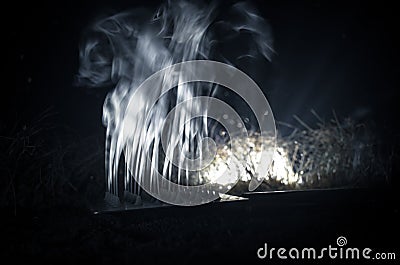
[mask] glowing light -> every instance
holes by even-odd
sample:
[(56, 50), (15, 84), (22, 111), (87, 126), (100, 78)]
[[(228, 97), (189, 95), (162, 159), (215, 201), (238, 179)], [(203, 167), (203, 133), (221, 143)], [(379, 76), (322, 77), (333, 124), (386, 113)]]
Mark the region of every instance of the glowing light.
[[(217, 183), (221, 185), (228, 185), (230, 181), (221, 181), (220, 177), (223, 172), (227, 171), (227, 165), (230, 164), (232, 168), (230, 172), (232, 178), (239, 178), (240, 181), (246, 182), (250, 181), (255, 168), (259, 165), (254, 162), (259, 161), (260, 153), (260, 146), (264, 140), (264, 144), (268, 144), (269, 139), (260, 137), (256, 135), (237, 141), (232, 145), (232, 149), (237, 156), (230, 162), (229, 157), (233, 152), (228, 151), (226, 145), (219, 150), (218, 154), (211, 165), (203, 170), (201, 173), (203, 177), (213, 183)], [(280, 182), (281, 184), (288, 185), (298, 184), (302, 183), (302, 180), (298, 173), (294, 171), (293, 164), (288, 154), (284, 148), (278, 147), (275, 152), (272, 164), (265, 176), (261, 176), (267, 181), (271, 179)], [(247, 165), (245, 169), (241, 167), (242, 163), (239, 163), (239, 159), (246, 159), (247, 155)], [(242, 157), (237, 157), (239, 153)]]
[(271, 178), (281, 182), (283, 184), (288, 185), (298, 183), (300, 179), (298, 173), (294, 172), (292, 163), (288, 156), (286, 152), (282, 147), (278, 147), (275, 152), (274, 155), (273, 162), (270, 169), (268, 173), (270, 179)]

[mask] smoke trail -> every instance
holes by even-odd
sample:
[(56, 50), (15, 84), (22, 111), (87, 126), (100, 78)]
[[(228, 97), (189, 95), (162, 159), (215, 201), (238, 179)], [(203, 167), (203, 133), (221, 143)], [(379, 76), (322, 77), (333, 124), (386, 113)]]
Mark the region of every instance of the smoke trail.
[[(205, 137), (217, 137), (210, 127), (211, 122), (208, 118), (194, 119), (186, 123), (187, 118), (194, 112), (200, 112), (207, 118), (207, 104), (197, 103), (190, 104), (176, 113), (168, 130), (170, 141), (165, 150), (161, 150), (161, 133), (165, 130), (162, 125), (172, 107), (198, 96), (214, 94), (217, 86), (212, 84), (190, 83), (179, 85), (173, 93), (167, 93), (161, 88), (173, 83), (180, 76), (165, 75), (159, 86), (148, 92), (155, 94), (160, 98), (154, 106), (149, 105), (145, 95), (136, 103), (135, 112), (130, 111), (128, 104), (133, 94), (141, 83), (155, 72), (177, 63), (201, 59), (222, 61), (233, 65), (244, 57), (270, 59), (273, 52), (271, 32), (265, 20), (256, 14), (255, 10), (246, 3), (237, 3), (229, 8), (219, 7), (215, 2), (209, 5), (191, 3), (187, 1), (170, 1), (162, 5), (152, 16), (148, 11), (141, 9), (121, 13), (96, 21), (85, 34), (84, 40), (80, 48), (80, 65), (78, 80), (80, 84), (92, 87), (114, 86), (113, 90), (106, 97), (103, 108), (103, 123), (106, 128), (106, 158), (107, 194), (118, 195), (118, 166), (122, 152), (125, 157), (125, 191), (138, 194), (137, 187), (133, 185), (130, 173), (135, 175), (140, 181), (147, 175), (151, 183), (154, 168), (160, 170), (167, 179), (179, 184), (191, 185), (203, 182), (198, 175), (193, 176), (186, 164), (179, 164), (177, 169), (166, 157), (177, 156), (179, 161), (186, 156), (197, 157), (204, 155), (200, 142)], [(151, 156), (152, 165), (146, 165), (144, 157)], [(146, 119), (143, 113), (151, 109), (151, 117)], [(234, 49), (239, 46), (241, 51)], [(156, 182), (153, 187), (158, 189)]]

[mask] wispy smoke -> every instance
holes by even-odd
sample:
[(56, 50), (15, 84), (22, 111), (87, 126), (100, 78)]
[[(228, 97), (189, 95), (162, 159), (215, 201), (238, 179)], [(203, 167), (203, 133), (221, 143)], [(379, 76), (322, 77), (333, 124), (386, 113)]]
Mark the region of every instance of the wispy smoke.
[[(122, 153), (124, 153), (126, 166), (125, 191), (137, 192), (132, 184), (129, 172), (141, 178), (147, 174), (150, 178), (152, 174), (141, 161), (146, 154), (150, 153), (154, 162), (162, 167), (161, 171), (166, 172), (169, 179), (179, 183), (186, 179), (186, 184), (190, 183), (188, 173), (178, 173), (178, 180), (174, 179), (175, 174), (172, 169), (172, 165), (160, 155), (159, 144), (160, 125), (173, 105), (199, 95), (212, 95), (216, 85), (191, 83), (177, 87), (176, 94), (161, 98), (154, 108), (151, 119), (146, 120), (138, 113), (131, 113), (128, 106), (129, 100), (136, 89), (144, 80), (159, 70), (177, 63), (191, 60), (204, 59), (222, 61), (233, 65), (245, 57), (270, 59), (273, 53), (271, 32), (265, 20), (247, 3), (237, 3), (230, 7), (220, 7), (216, 4), (195, 4), (188, 1), (170, 1), (163, 5), (153, 14), (143, 9), (139, 9), (121, 13), (97, 21), (86, 31), (80, 49), (80, 65), (78, 80), (81, 85), (93, 87), (113, 86), (114, 88), (106, 97), (103, 110), (103, 122), (107, 129), (106, 152), (107, 189), (110, 194), (118, 194), (117, 175), (118, 164)], [(182, 138), (176, 141), (183, 149), (198, 153), (198, 137), (213, 137), (208, 129), (207, 119), (198, 119), (185, 126), (183, 134), (173, 127), (170, 132), (172, 139)], [(143, 109), (149, 108), (144, 97), (142, 102), (136, 102)], [(168, 84), (172, 77), (166, 75), (163, 82)], [(207, 114), (206, 106), (193, 106), (191, 108), (201, 108)], [(174, 152), (175, 147), (171, 145), (165, 153)], [(191, 109), (187, 109), (181, 116), (190, 115)], [(163, 93), (155, 88), (156, 93)], [(178, 118), (175, 123), (179, 125)]]

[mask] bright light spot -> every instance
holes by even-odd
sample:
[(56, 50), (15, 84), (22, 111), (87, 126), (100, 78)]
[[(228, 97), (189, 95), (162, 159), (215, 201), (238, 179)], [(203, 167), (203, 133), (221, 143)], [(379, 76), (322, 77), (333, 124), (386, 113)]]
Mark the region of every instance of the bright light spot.
[(281, 182), (286, 185), (288, 185), (296, 183), (299, 181), (299, 177), (297, 173), (294, 172), (292, 163), (284, 149), (280, 147), (278, 147), (275, 152), (274, 155), (272, 164), (269, 171), (269, 174), (271, 178)]
[[(237, 177), (241, 181), (246, 182), (250, 181), (253, 176), (260, 180), (264, 177), (256, 175), (255, 169), (258, 168), (261, 154), (261, 142), (259, 137), (248, 137), (247, 142), (244, 138), (232, 143), (232, 149), (222, 148), (219, 149), (213, 162), (201, 172), (203, 179), (207, 180), (211, 183), (216, 183), (220, 185), (227, 186), (235, 182)], [(289, 156), (284, 148), (278, 147), (275, 152), (272, 163), (265, 178), (267, 180), (275, 180), (285, 185), (300, 184), (302, 183), (302, 179), (294, 170), (293, 165)]]

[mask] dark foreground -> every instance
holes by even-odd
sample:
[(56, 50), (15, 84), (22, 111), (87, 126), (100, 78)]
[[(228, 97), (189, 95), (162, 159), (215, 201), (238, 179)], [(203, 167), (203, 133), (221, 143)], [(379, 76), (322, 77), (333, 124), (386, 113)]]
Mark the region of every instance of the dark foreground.
[[(340, 235), (347, 238), (347, 247), (370, 248), (375, 252), (396, 252), (397, 263), (400, 258), (398, 235), (399, 219), (398, 206), (395, 202), (395, 192), (388, 190), (331, 190), (250, 195), (248, 201), (216, 203), (195, 207), (166, 207), (97, 214), (71, 209), (59, 209), (45, 213), (33, 215), (29, 213), (11, 218), (3, 218), (3, 246), (1, 252), (14, 264), (21, 262), (29, 265), (38, 260), (44, 264), (93, 264), (215, 264), (236, 263), (249, 264), (272, 264), (280, 261), (275, 254), (273, 260), (257, 258), (257, 250), (267, 243), (269, 248), (312, 247), (316, 249), (331, 246), (336, 247), (336, 240)], [(338, 265), (345, 260), (336, 259), (331, 262)], [(384, 264), (395, 264), (396, 261), (385, 260)], [(378, 264), (371, 260), (367, 264)], [(365, 259), (358, 262), (364, 265)], [(295, 263), (304, 263), (304, 259)]]

